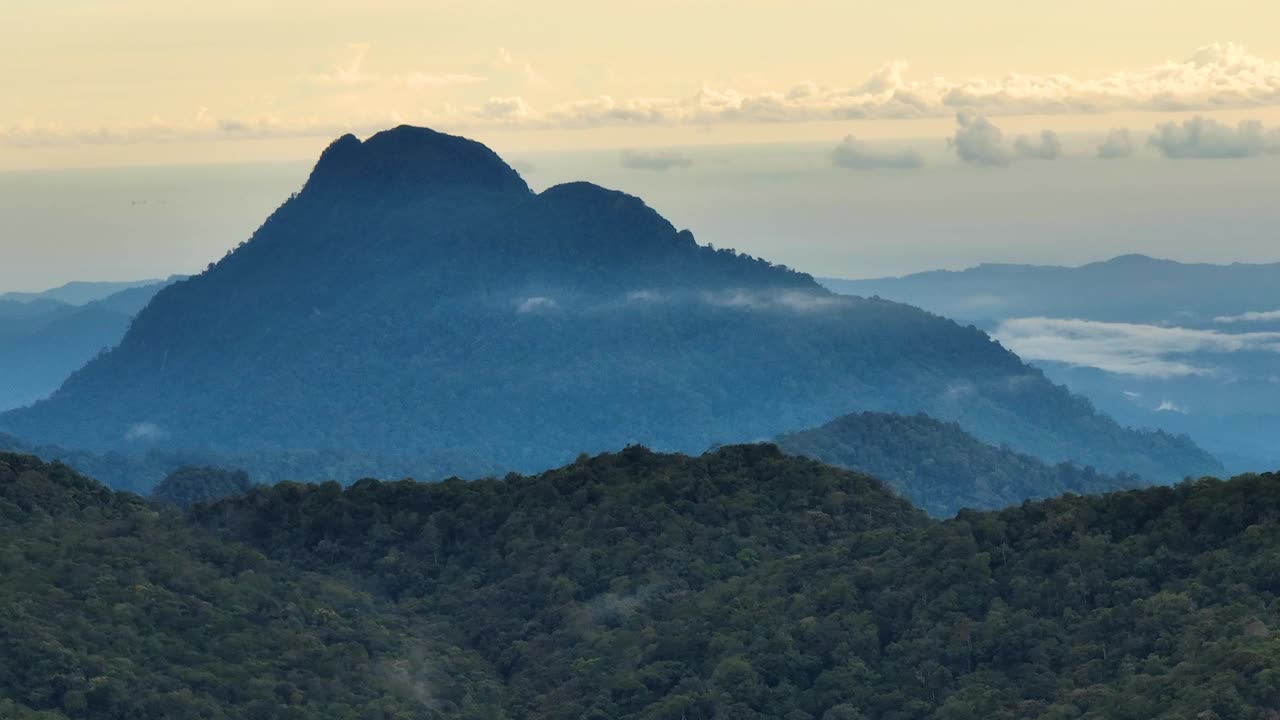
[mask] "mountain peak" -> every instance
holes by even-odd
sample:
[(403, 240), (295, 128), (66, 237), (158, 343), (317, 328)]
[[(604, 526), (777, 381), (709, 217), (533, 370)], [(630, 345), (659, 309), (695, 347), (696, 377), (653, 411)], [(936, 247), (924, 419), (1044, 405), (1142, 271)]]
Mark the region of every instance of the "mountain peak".
[(304, 188), (304, 192), (373, 190), (382, 192), (391, 189), (433, 192), (451, 188), (466, 188), (494, 192), (530, 194), (530, 190), (519, 174), (490, 149), (479, 142), (421, 127), (404, 125), (376, 134), (363, 141), (350, 134), (338, 138), (323, 152)]

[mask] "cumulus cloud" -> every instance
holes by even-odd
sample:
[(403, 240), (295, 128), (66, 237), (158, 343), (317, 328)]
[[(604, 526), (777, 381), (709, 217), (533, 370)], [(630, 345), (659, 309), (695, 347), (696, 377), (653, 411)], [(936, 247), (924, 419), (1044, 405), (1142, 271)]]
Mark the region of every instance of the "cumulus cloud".
[(527, 314), (550, 311), (559, 308), (558, 303), (552, 298), (544, 296), (532, 296), (522, 300), (517, 303), (516, 311), (520, 314)]
[(1280, 332), (1265, 332), (1230, 334), (1209, 330), (1084, 320), (1029, 317), (1003, 321), (993, 334), (996, 339), (1025, 360), (1061, 362), (1077, 366), (1097, 368), (1112, 373), (1145, 377), (1166, 378), (1212, 374), (1213, 370), (1197, 364), (1192, 354), (1255, 351), (1280, 353)]
[(1280, 310), (1272, 310), (1270, 311), (1251, 311), (1236, 315), (1221, 316), (1215, 317), (1213, 321), (1220, 324), (1249, 323), (1274, 322), (1280, 322)]
[[(359, 106), (372, 109), (355, 117), (330, 115), (318, 120), (304, 108), (281, 112), (273, 131), (307, 136), (328, 135), (330, 127), (359, 132), (367, 115), (401, 117), (402, 121), (435, 126), (458, 132), (493, 126), (568, 129), (606, 126), (707, 125), (730, 123), (767, 123), (941, 117), (964, 113), (974, 118), (1016, 115), (1092, 114), (1122, 111), (1190, 112), (1280, 106), (1280, 63), (1255, 56), (1233, 43), (1201, 47), (1186, 58), (1092, 78), (1079, 78), (1064, 74), (1034, 75), (1010, 73), (994, 79), (910, 78), (908, 64), (896, 59), (869, 73), (863, 81), (836, 87), (804, 81), (785, 88), (756, 92), (706, 85), (684, 95), (624, 97), (608, 94), (538, 107), (524, 92), (548, 83), (530, 64), (501, 49), (493, 60), (466, 73), (376, 73), (366, 70), (367, 44), (349, 45), (329, 70), (300, 78), (308, 86), (353, 93), (389, 83), (411, 88), (484, 83), (498, 102), (472, 103), (449, 102), (413, 111), (378, 103)], [(178, 122), (143, 122), (113, 127), (71, 127), (56, 121), (0, 129), (0, 142), (19, 145), (82, 142), (121, 142), (218, 137), (219, 128)], [(229, 125), (254, 127), (251, 117), (224, 118)]]
[(1159, 125), (1148, 142), (1167, 158), (1240, 158), (1280, 153), (1280, 128), (1265, 128), (1259, 121), (1242, 121), (1234, 128), (1209, 117), (1197, 116), (1184, 121), (1180, 124), (1171, 122)]
[(635, 170), (664, 171), (675, 168), (686, 168), (693, 165), (693, 159), (682, 153), (671, 150), (646, 151), (642, 150), (625, 150), (621, 156), (621, 165), (625, 168)]
[(1053, 160), (1061, 156), (1062, 146), (1059, 137), (1054, 131), (1046, 129), (1042, 131), (1037, 138), (1019, 137), (1015, 143), (1015, 150), (1018, 156), (1026, 158), (1046, 160)]
[(957, 116), (957, 129), (955, 135), (948, 141), (963, 162), (976, 166), (999, 167), (1006, 166), (1012, 161), (1012, 154), (1006, 145), (1003, 133), (1000, 129), (984, 117), (961, 112)]
[(1101, 159), (1120, 159), (1129, 157), (1134, 154), (1135, 148), (1131, 134), (1128, 129), (1121, 128), (1111, 130), (1101, 144), (1097, 147), (1096, 156)]
[(919, 152), (912, 150), (885, 151), (873, 149), (849, 134), (830, 154), (831, 163), (837, 167), (853, 169), (874, 169), (878, 168), (901, 169), (913, 169), (923, 167), (925, 162)]

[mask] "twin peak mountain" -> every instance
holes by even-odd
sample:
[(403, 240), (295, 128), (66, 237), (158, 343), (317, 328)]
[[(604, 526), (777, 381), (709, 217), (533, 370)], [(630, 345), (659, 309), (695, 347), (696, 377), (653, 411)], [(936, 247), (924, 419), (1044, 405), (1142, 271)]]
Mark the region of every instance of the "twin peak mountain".
[(953, 421), (981, 439), (1054, 461), (1069, 460), (1162, 481), (1219, 469), (1215, 461), (1184, 438), (1122, 428), (975, 329), (898, 303), (831, 294), (805, 274), (734, 252), (703, 246), (636, 198), (584, 182), (560, 185), (535, 194), (514, 169), (480, 143), (420, 128), (398, 127), (364, 140), (345, 135), (324, 151), (302, 191), (287, 200), (252, 237), (203, 273), (165, 288), (136, 318), (120, 345), (90, 362), (48, 400), (0, 416), (0, 430), (34, 442), (97, 450), (208, 449), (251, 455), (349, 453), (368, 459), (370, 473), (421, 477), (554, 467), (580, 454), (638, 444), (696, 453), (716, 444), (758, 440), (817, 425), (854, 410), (921, 412)]

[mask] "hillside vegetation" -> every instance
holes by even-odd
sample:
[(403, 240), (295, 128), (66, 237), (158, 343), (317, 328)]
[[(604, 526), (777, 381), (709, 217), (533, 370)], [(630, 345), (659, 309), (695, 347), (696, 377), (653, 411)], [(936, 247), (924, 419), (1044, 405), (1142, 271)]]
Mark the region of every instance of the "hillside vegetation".
[(1280, 475), (1255, 475), (1086, 497), (1073, 496), (933, 522), (870, 477), (787, 456), (771, 445), (725, 447), (697, 458), (656, 454), (638, 447), (579, 461), (539, 476), (427, 484), (365, 480), (352, 486), (281, 484), (194, 509), (188, 520), (29, 457), (0, 455), (0, 593), (9, 612), (0, 617), (0, 710), (21, 718), (483, 717), (488, 718), (887, 718), (895, 720), (1273, 718), (1280, 696)]

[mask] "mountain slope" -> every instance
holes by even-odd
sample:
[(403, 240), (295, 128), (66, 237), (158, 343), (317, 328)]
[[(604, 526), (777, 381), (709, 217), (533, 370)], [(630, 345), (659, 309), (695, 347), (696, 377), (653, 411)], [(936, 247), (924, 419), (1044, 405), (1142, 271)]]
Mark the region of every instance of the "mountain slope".
[(962, 509), (1001, 509), (1029, 500), (1058, 496), (1066, 493), (1087, 494), (1135, 488), (1144, 484), (1134, 475), (1109, 476), (1067, 463), (1050, 466), (1034, 458), (980, 442), (953, 423), (945, 423), (923, 415), (907, 416), (879, 413), (861, 413), (842, 416), (818, 428), (782, 435), (776, 441), (784, 451), (880, 478), (912, 502), (937, 517), (951, 517)]
[[(236, 451), (340, 451), (382, 459), (378, 474), (436, 476), (490, 465), (531, 471), (634, 441), (686, 452), (812, 426), (855, 409), (917, 412), (956, 420), (977, 436), (1055, 461), (1069, 459), (1162, 480), (1215, 471), (1217, 462), (1183, 438), (1126, 431), (1025, 365), (982, 333), (897, 303), (837, 297), (808, 277), (754, 258), (700, 246), (635, 197), (577, 182), (533, 194), (513, 170), (481, 144), (419, 128), (400, 127), (360, 141), (348, 135), (325, 151), (303, 190), (271, 216), (253, 238), (202, 275), (173, 284), (156, 295), (115, 350), (89, 363), (45, 403), (0, 415), (0, 428), (31, 442), (100, 449), (180, 448)], [(277, 479), (240, 464), (262, 480)]]

